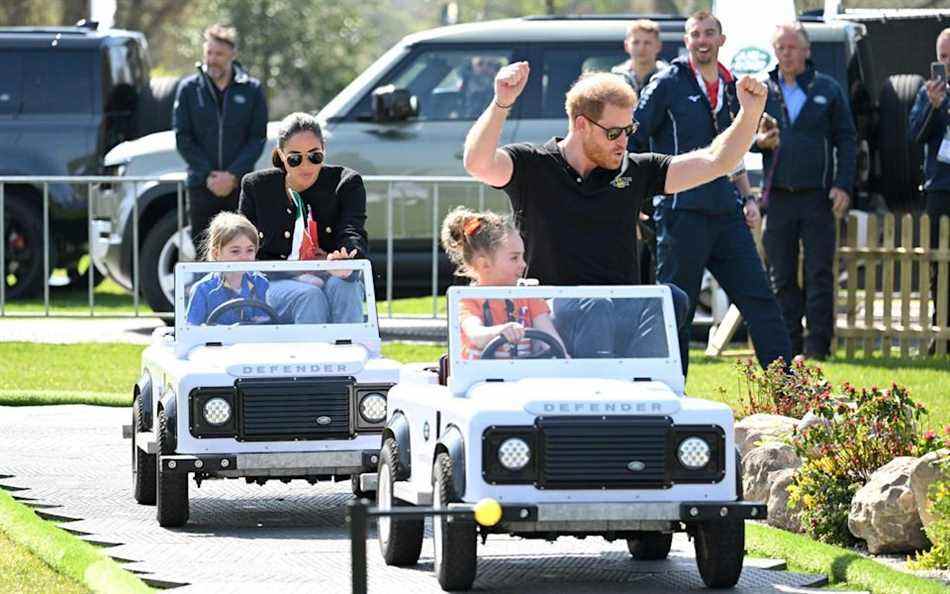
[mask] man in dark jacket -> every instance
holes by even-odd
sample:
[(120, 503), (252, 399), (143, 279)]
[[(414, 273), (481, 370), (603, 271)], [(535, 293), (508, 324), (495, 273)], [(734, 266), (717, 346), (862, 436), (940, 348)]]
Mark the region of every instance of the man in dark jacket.
[(194, 242), (200, 242), (210, 221), (219, 211), (237, 211), (240, 181), (243, 175), (253, 170), (266, 142), (267, 106), (259, 81), (249, 76), (235, 60), (237, 50), (235, 29), (216, 24), (208, 28), (204, 33), (203, 62), (198, 65), (198, 72), (182, 80), (176, 92), (173, 121), (178, 151), (186, 162), (190, 222)]
[[(741, 312), (748, 325), (760, 364), (764, 367), (780, 356), (787, 363), (791, 356), (788, 334), (756, 249), (749, 227), (759, 224), (759, 212), (751, 193), (744, 169), (658, 202), (654, 215), (657, 225), (657, 282), (676, 284), (688, 294), (690, 305), (687, 321), (680, 330), (680, 346), (685, 375), (690, 330), (704, 269), (709, 269)], [(687, 19), (685, 42), (690, 56), (675, 59), (669, 68), (656, 74), (643, 92), (635, 113), (641, 129), (634, 139), (638, 146), (648, 146), (659, 153), (682, 154), (711, 144), (720, 132), (730, 126), (738, 110), (734, 79), (727, 69), (718, 63), (718, 51), (725, 41), (719, 20), (704, 10)]]
[[(910, 115), (910, 140), (918, 142), (925, 147), (924, 188), (926, 196), (926, 211), (930, 218), (931, 247), (935, 249), (939, 246), (939, 219), (943, 216), (950, 216), (950, 102), (948, 98), (947, 75), (940, 79), (933, 79), (920, 89)], [(947, 68), (950, 64), (950, 27), (939, 33), (936, 44), (937, 60)], [(939, 296), (937, 290), (937, 264), (932, 264), (931, 275), (931, 295), (934, 303), (933, 324), (937, 323), (937, 307)], [(946, 313), (950, 317), (950, 292), (942, 296)]]
[[(807, 33), (799, 22), (777, 26), (772, 43), (779, 64), (770, 72), (767, 84), (770, 90), (767, 108), (771, 128), (757, 135), (756, 147), (763, 152), (768, 215), (763, 240), (768, 259), (772, 283), (791, 338), (793, 351), (807, 358), (824, 360), (829, 354), (834, 327), (834, 297), (833, 260), (835, 252), (835, 220), (847, 213), (856, 165), (856, 133), (847, 98), (839, 84), (831, 77), (816, 71), (809, 61), (810, 45)], [(798, 281), (799, 243), (804, 247), (804, 292)], [(802, 315), (807, 319), (808, 336), (803, 339)]]

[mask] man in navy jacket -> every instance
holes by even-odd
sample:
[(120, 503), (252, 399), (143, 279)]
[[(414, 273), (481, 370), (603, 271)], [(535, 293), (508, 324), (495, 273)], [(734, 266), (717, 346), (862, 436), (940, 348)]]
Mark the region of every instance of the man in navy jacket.
[[(759, 362), (764, 367), (781, 356), (787, 364), (791, 356), (789, 337), (754, 244), (749, 226), (758, 225), (759, 213), (744, 172), (740, 170), (659, 202), (654, 214), (657, 225), (657, 282), (676, 284), (687, 293), (690, 303), (687, 321), (680, 330), (680, 346), (685, 375), (687, 369), (689, 333), (704, 269), (709, 269), (741, 312), (748, 325)], [(686, 23), (685, 43), (690, 55), (674, 60), (669, 68), (655, 75), (640, 99), (634, 115), (641, 127), (633, 142), (657, 152), (678, 155), (710, 145), (719, 133), (730, 125), (738, 110), (734, 79), (727, 69), (718, 63), (718, 51), (725, 41), (719, 21), (707, 11), (692, 14)]]
[[(809, 61), (810, 41), (800, 22), (778, 25), (772, 42), (779, 65), (768, 74), (769, 97), (766, 110), (775, 126), (758, 134), (755, 145), (763, 154), (768, 213), (763, 240), (768, 259), (772, 283), (791, 337), (793, 352), (821, 361), (829, 355), (834, 326), (834, 297), (833, 260), (835, 252), (835, 220), (847, 213), (856, 167), (856, 132), (848, 101), (840, 85), (831, 77), (816, 71)], [(804, 291), (798, 281), (799, 242), (804, 246)], [(808, 334), (803, 340), (802, 316), (807, 320)]]
[(212, 218), (221, 211), (236, 211), (241, 177), (252, 170), (265, 145), (268, 114), (265, 98), (259, 80), (252, 78), (236, 61), (236, 34), (234, 29), (215, 24), (206, 29), (202, 63), (198, 65), (198, 72), (182, 80), (176, 92), (173, 117), (177, 148), (186, 163), (190, 221), (193, 240), (198, 243)]
[[(931, 248), (937, 248), (939, 244), (939, 217), (950, 216), (950, 101), (948, 97), (947, 77), (929, 81), (920, 90), (910, 114), (910, 140), (918, 142), (925, 147), (924, 188), (926, 196), (926, 210), (931, 222)], [(943, 63), (946, 69), (950, 63), (950, 27), (939, 33), (936, 44), (937, 60)], [(934, 301), (933, 323), (937, 324), (936, 307), (939, 297), (937, 291), (937, 265), (933, 264), (931, 276), (931, 294)], [(950, 317), (950, 292), (943, 296), (947, 312)]]

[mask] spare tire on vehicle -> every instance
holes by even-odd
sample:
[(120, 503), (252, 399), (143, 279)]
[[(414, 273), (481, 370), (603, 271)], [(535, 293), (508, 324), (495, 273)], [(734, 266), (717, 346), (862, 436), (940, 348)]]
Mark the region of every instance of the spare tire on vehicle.
[(157, 77), (151, 79), (149, 89), (140, 96), (136, 108), (137, 124), (136, 128), (139, 137), (159, 131), (170, 130), (172, 125), (172, 115), (175, 97), (180, 77)]
[(920, 208), (920, 189), (922, 178), (923, 151), (920, 143), (912, 142), (908, 139), (909, 115), (918, 91), (925, 81), (921, 76), (912, 74), (902, 74), (889, 77), (882, 88), (879, 100), (879, 117), (877, 131), (880, 163), (881, 167), (880, 190), (890, 210), (909, 210)]

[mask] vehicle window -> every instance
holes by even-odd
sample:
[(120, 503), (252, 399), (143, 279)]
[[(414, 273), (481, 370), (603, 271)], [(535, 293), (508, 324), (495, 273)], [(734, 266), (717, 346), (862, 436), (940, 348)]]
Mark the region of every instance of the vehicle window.
[(623, 51), (622, 39), (616, 45), (606, 46), (581, 46), (565, 49), (548, 49), (543, 52), (543, 60), (541, 102), (541, 113), (534, 116), (545, 118), (558, 118), (564, 116), (564, 100), (566, 93), (582, 73), (596, 71), (609, 71), (612, 67), (625, 61), (629, 56)]
[[(381, 82), (380, 86), (390, 84), (406, 89), (417, 98), (419, 109), (417, 120), (424, 121), (455, 120), (474, 120), (482, 113), (492, 99), (494, 78), (499, 69), (512, 61), (512, 50), (496, 49), (459, 50), (449, 49), (433, 49), (422, 51), (410, 57), (409, 63), (398, 69), (395, 75)], [(358, 120), (372, 116), (372, 108), (368, 95), (360, 102), (353, 114)]]
[[(584, 323), (601, 330), (594, 332), (575, 331), (574, 342), (566, 342), (558, 332), (558, 312), (566, 312), (580, 300), (567, 297), (518, 298), (460, 299), (458, 310), (462, 360), (507, 359), (565, 358), (565, 354), (573, 359), (600, 358), (638, 359), (643, 358), (665, 358), (670, 355), (662, 299), (658, 297), (602, 298), (605, 307), (596, 309), (599, 313), (586, 317)], [(485, 337), (485, 329), (513, 322), (525, 330), (520, 340), (511, 343), (506, 336), (499, 334), (493, 338)], [(614, 322), (620, 318), (625, 322), (621, 330)]]
[(108, 70), (110, 77), (108, 89), (105, 99), (105, 112), (128, 112), (134, 110), (136, 99), (136, 88), (139, 75), (137, 58), (130, 50), (130, 46), (118, 45), (109, 48), (108, 59)]
[[(300, 325), (305, 324), (357, 324), (366, 322), (368, 317), (366, 289), (361, 270), (331, 271), (316, 268), (311, 271), (286, 272), (282, 271), (252, 271), (189, 273), (184, 285), (187, 296), (186, 318), (188, 326)], [(327, 305), (328, 301), (334, 304), (332, 309)]]
[(20, 53), (0, 53), (0, 70), (3, 74), (0, 78), (0, 116), (12, 116), (19, 112), (22, 99), (22, 57)]
[(31, 52), (24, 54), (23, 67), (23, 91), (22, 114), (90, 114), (93, 110), (93, 87), (94, 83), (93, 56), (91, 52)]

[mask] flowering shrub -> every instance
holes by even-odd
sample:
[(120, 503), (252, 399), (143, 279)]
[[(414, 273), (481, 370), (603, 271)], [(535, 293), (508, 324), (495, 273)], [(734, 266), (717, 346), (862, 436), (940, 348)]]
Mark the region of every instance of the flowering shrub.
[(847, 522), (851, 501), (862, 484), (848, 478), (846, 471), (839, 466), (840, 460), (832, 456), (823, 456), (805, 462), (796, 472), (793, 482), (789, 487), (789, 507), (801, 506), (800, 520), (803, 530), (816, 540), (833, 544), (848, 545), (854, 544), (856, 540), (848, 529)]
[(767, 369), (761, 370), (751, 358), (737, 362), (740, 374), (740, 393), (743, 398), (743, 404), (739, 412), (739, 417), (758, 413), (782, 415), (801, 419), (807, 412), (831, 399), (831, 384), (825, 379), (821, 367), (805, 365), (802, 361), (793, 363), (787, 372), (784, 363), (781, 359), (772, 362)]
[(813, 399), (811, 412), (821, 420), (793, 436), (792, 444), (805, 463), (797, 472), (789, 489), (789, 505), (801, 505), (803, 530), (817, 540), (844, 545), (853, 544), (854, 540), (847, 527), (847, 519), (851, 501), (858, 489), (866, 483), (874, 471), (898, 456), (918, 455), (921, 449), (933, 446), (932, 440), (921, 439), (918, 434), (918, 423), (926, 411), (923, 406), (913, 401), (907, 389), (895, 384), (885, 391), (875, 387), (859, 390), (845, 383), (840, 396)]
[[(932, 511), (935, 517), (935, 521), (925, 529), (926, 534), (932, 545), (931, 549), (918, 555), (910, 564), (911, 568), (924, 569), (950, 569), (950, 479), (935, 482), (929, 489), (929, 497), (933, 504)], [(950, 462), (946, 462), (942, 467), (944, 475), (950, 477)], [(950, 427), (948, 425), (946, 441), (950, 443)]]

